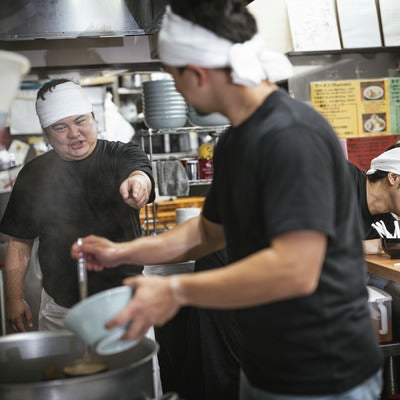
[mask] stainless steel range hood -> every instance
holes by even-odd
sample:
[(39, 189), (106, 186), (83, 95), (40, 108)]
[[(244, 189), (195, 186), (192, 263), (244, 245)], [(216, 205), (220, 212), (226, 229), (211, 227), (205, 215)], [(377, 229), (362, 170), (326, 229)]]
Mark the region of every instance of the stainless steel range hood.
[(167, 0), (1, 0), (0, 13), (0, 40), (7, 41), (38, 39), (58, 39), (110, 37), (132, 35), (150, 35), (158, 31)]
[[(44, 79), (71, 72), (85, 76), (93, 74), (96, 76), (115, 71), (158, 71), (162, 69), (158, 58), (157, 35), (168, 0), (0, 0), (0, 49), (14, 51), (27, 57), (31, 63), (31, 74), (26, 80)], [(246, 4), (252, 0), (245, 0)]]

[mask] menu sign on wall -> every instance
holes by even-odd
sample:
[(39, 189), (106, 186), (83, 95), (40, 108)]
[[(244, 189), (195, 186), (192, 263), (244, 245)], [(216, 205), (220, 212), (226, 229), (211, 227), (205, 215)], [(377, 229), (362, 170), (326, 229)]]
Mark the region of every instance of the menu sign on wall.
[(400, 132), (400, 78), (392, 78), (388, 81), (390, 81), (390, 115), (392, 116), (391, 121), (391, 128), (393, 133), (397, 133)]
[(311, 100), (314, 107), (327, 118), (336, 131), (339, 137), (344, 138), (364, 136), (376, 136), (400, 133), (400, 78), (383, 78), (380, 79), (311, 82)]

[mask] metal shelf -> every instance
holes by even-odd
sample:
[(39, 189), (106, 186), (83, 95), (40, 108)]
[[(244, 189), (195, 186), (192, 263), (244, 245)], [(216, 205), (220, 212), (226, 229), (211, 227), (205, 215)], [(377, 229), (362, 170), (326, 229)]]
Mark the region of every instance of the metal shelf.
[[(208, 133), (214, 132), (218, 134), (222, 132), (231, 125), (225, 125), (223, 126), (212, 126), (204, 127), (194, 126), (166, 129), (155, 129), (149, 128), (140, 130), (140, 134), (142, 141), (142, 147), (144, 150), (144, 137), (149, 137), (149, 158), (151, 163), (162, 156), (169, 157), (176, 155), (178, 159), (183, 154), (190, 155), (184, 152), (178, 153), (163, 153), (153, 154), (152, 136), (157, 135), (180, 134), (187, 134), (193, 131), (197, 133), (203, 132)], [(193, 196), (193, 193), (207, 192), (212, 180), (210, 179), (200, 179), (198, 180), (189, 180), (190, 193), (189, 196)], [(150, 222), (147, 206), (146, 206), (145, 225), (148, 229)], [(156, 205), (153, 201), (152, 208), (153, 217), (157, 215)], [(156, 224), (153, 220), (154, 229), (152, 234), (156, 234)], [(149, 234), (147, 230), (147, 234)]]
[(192, 186), (204, 185), (208, 185), (212, 183), (212, 179), (200, 179), (196, 180), (189, 180), (189, 185)]
[(197, 152), (186, 151), (188, 152), (183, 152), (157, 153), (152, 153), (152, 160), (154, 161), (167, 159), (172, 158), (186, 158), (190, 157), (192, 158), (197, 156)]
[(213, 132), (220, 133), (227, 129), (231, 125), (224, 125), (220, 126), (192, 126), (176, 128), (153, 129), (151, 128), (146, 129), (142, 129), (142, 133), (146, 133), (142, 136), (160, 135), (165, 134), (177, 134), (190, 133), (191, 131), (195, 131), (199, 133), (204, 132)]
[(118, 90), (118, 94), (121, 95), (141, 95), (142, 93), (142, 89), (140, 88), (131, 88), (119, 87)]
[(363, 53), (369, 53), (373, 54), (382, 53), (400, 53), (400, 46), (394, 46), (392, 47), (369, 47), (363, 48), (348, 48), (336, 50), (325, 50), (303, 51), (291, 51), (286, 53), (287, 57), (308, 56), (325, 55), (327, 56), (344, 54)]

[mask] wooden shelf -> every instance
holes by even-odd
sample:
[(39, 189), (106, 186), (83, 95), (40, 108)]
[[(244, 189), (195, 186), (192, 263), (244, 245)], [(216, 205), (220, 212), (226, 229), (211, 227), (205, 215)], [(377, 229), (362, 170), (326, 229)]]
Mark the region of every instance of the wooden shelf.
[[(151, 231), (154, 227), (152, 221), (159, 221), (157, 224), (157, 230), (165, 226), (171, 228), (175, 226), (175, 222), (176, 216), (175, 211), (177, 208), (194, 207), (202, 208), (206, 197), (185, 197), (183, 198), (178, 198), (171, 200), (155, 201), (155, 219), (153, 213), (153, 204), (147, 205), (147, 211), (146, 211), (146, 207), (142, 208), (140, 212), (140, 221), (142, 225), (146, 223), (146, 212), (147, 212), (148, 227)], [(143, 226), (146, 228), (146, 225)]]

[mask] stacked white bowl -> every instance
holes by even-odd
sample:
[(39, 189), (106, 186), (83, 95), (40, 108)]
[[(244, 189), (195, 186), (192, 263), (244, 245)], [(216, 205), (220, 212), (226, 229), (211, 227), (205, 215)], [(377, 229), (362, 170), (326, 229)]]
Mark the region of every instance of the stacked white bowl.
[(187, 118), (187, 105), (185, 100), (180, 93), (177, 92), (174, 80), (168, 79), (148, 81), (143, 83), (143, 91), (142, 93), (144, 116), (145, 123), (148, 128), (157, 129), (179, 128), (185, 126)]

